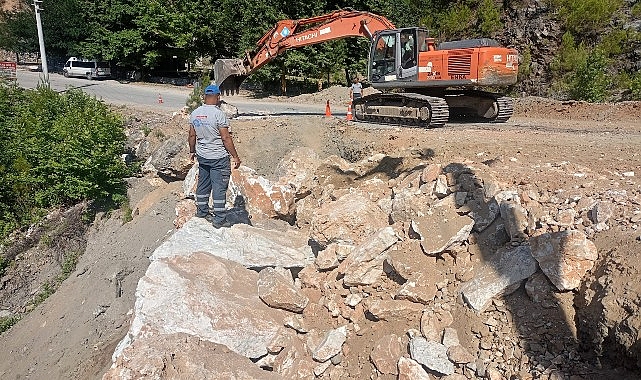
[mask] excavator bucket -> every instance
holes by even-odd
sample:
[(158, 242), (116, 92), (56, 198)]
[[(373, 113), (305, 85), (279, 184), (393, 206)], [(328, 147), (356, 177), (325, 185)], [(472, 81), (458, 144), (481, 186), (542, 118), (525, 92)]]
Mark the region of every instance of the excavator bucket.
[(219, 87), (222, 93), (227, 95), (237, 93), (242, 82), (247, 78), (247, 72), (242, 59), (217, 59), (214, 64), (214, 81)]

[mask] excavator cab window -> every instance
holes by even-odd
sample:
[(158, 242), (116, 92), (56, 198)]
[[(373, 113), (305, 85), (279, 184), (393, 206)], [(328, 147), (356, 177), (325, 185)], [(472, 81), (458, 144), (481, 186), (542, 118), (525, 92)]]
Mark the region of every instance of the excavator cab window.
[(392, 75), (396, 73), (396, 33), (392, 33), (386, 34), (379, 35), (375, 43), (372, 56), (371, 71), (372, 81), (384, 81), (386, 75)]
[(415, 33), (417, 31), (414, 29), (405, 29), (400, 32), (401, 52), (401, 67), (404, 69), (409, 69), (417, 65), (417, 53)]

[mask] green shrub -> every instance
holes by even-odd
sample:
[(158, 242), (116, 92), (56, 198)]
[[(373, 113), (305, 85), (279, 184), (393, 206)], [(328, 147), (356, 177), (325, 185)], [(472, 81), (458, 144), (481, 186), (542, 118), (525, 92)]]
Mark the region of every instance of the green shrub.
[(188, 112), (191, 112), (203, 104), (203, 94), (204, 88), (210, 84), (211, 82), (210, 76), (206, 74), (199, 78), (197, 85), (193, 88), (192, 92), (186, 102)]
[(110, 111), (105, 104), (77, 90), (72, 90), (59, 94), (49, 89), (25, 90), (0, 86), (0, 181), (4, 184), (0, 189), (0, 240), (4, 239), (10, 231), (34, 222), (44, 215), (48, 208), (73, 204), (85, 200), (98, 200), (119, 203), (125, 198), (126, 190), (123, 178), (131, 173), (120, 158), (126, 138), (121, 118)]
[(616, 55), (628, 53), (634, 50), (634, 43), (641, 41), (640, 33), (637, 32), (630, 29), (613, 29), (603, 36), (597, 48), (603, 52), (609, 57)]
[(614, 13), (622, 6), (622, 0), (553, 0), (561, 18), (567, 28), (572, 32), (581, 34), (598, 32), (612, 20)]
[(531, 68), (532, 60), (530, 48), (526, 46), (522, 53), (522, 61), (519, 65), (518, 70), (518, 77), (519, 81), (524, 79), (528, 77), (531, 73)]
[(20, 318), (16, 316), (11, 316), (7, 317), (1, 317), (0, 320), (0, 334), (1, 334), (9, 329), (14, 325), (20, 320)]
[(640, 17), (641, 17), (641, 2), (637, 2), (632, 6), (631, 11), (632, 16), (637, 18)]
[(475, 16), (472, 10), (466, 4), (456, 3), (448, 8), (447, 11), (442, 14), (439, 21), (439, 31), (443, 33), (447, 39), (460, 38), (464, 37), (469, 31), (470, 27), (473, 25)]
[(562, 42), (558, 53), (551, 65), (552, 70), (558, 75), (562, 75), (565, 73), (575, 71), (578, 67), (584, 63), (588, 55), (588, 50), (582, 43), (577, 45), (571, 32), (566, 32), (562, 37)]
[(631, 79), (630, 81), (629, 88), (631, 91), (631, 100), (641, 100), (641, 72), (637, 72)]
[(504, 27), (500, 19), (500, 9), (496, 5), (493, 0), (482, 0), (478, 8), (477, 12), (477, 16), (479, 24), (479, 29), (483, 36), (492, 36)]
[(609, 64), (608, 60), (604, 53), (598, 50), (594, 50), (585, 61), (580, 64), (575, 74), (572, 78), (570, 84), (570, 95), (573, 99), (584, 100), (591, 102), (601, 102), (607, 99), (608, 93), (608, 89), (610, 82), (607, 71)]

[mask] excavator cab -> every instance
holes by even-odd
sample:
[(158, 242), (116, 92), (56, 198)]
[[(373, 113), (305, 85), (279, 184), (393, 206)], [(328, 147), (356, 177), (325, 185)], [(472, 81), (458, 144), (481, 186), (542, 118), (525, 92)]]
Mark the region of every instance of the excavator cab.
[(428, 37), (428, 30), (420, 28), (406, 28), (402, 29), (387, 30), (376, 33), (374, 36), (370, 54), (369, 78), (372, 83), (377, 83), (382, 84), (387, 82), (406, 81), (416, 81), (418, 72), (417, 64), (418, 62), (418, 52), (429, 50)]

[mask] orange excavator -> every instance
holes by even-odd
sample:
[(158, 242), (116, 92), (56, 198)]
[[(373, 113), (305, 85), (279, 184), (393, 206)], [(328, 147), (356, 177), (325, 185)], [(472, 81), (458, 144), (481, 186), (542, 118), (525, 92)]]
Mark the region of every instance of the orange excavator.
[(482, 90), (485, 88), (500, 88), (516, 83), (518, 67), (518, 54), (516, 50), (500, 46), (495, 40), (485, 38), (444, 42), (437, 44), (426, 29), (415, 27), (397, 29), (387, 18), (372, 13), (352, 10), (339, 10), (326, 15), (305, 19), (280, 21), (259, 40), (255, 49), (247, 52), (243, 59), (219, 59), (214, 64), (215, 81), (225, 93), (236, 92), (245, 78), (287, 50), (343, 38), (357, 36), (368, 38), (371, 42), (368, 66), (368, 80), (374, 88), (382, 92), (355, 99), (352, 104), (354, 116), (357, 120), (422, 127), (441, 127), (451, 118), (460, 118), (491, 122), (506, 122), (513, 113), (512, 100), (500, 94)]

